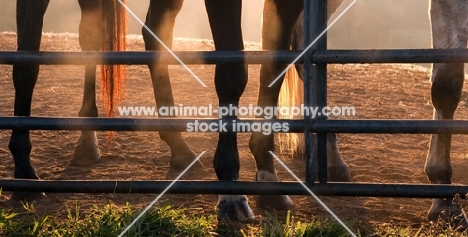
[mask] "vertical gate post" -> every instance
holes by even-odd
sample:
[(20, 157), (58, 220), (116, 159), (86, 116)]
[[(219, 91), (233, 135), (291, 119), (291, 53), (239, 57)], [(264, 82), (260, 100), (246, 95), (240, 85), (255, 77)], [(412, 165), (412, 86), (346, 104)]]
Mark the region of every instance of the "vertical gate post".
[(319, 109), (318, 117), (314, 118), (310, 116), (305, 116), (304, 121), (305, 125), (305, 129), (304, 133), (306, 145), (306, 181), (309, 185), (314, 183), (315, 179), (315, 165), (318, 165), (318, 178), (321, 183), (327, 183), (327, 133), (318, 133), (316, 137), (311, 132), (311, 127), (315, 120), (328, 119), (321, 111), (327, 104), (327, 64), (311, 64), (311, 56), (318, 50), (325, 50), (327, 47), (326, 33), (322, 34), (327, 27), (327, 0), (304, 0), (304, 42), (306, 47), (315, 41), (314, 45), (304, 54), (304, 104), (306, 108), (314, 107)]

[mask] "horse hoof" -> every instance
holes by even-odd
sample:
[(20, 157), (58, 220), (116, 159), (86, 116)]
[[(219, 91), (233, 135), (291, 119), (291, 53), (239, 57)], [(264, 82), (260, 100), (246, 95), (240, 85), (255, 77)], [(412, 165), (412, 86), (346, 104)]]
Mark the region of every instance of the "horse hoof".
[(28, 202), (29, 202), (41, 199), (47, 196), (45, 194), (44, 192), (13, 192), (11, 198), (13, 200)]
[(457, 207), (454, 205), (450, 206), (452, 207), (444, 208), (443, 206), (439, 207), (435, 207), (433, 206), (430, 210), (427, 216), (428, 220), (432, 222), (437, 222), (441, 220), (443, 220), (449, 223), (451, 223), (451, 227), (456, 230), (462, 232), (468, 230), (468, 219), (465, 213), (461, 208)]
[(100, 151), (98, 147), (94, 145), (78, 145), (75, 149), (72, 160), (71, 159), (71, 164), (82, 166), (87, 166), (95, 164), (100, 162), (101, 160), (101, 156)]
[(328, 177), (329, 181), (336, 182), (352, 182), (352, 180), (350, 170), (348, 166), (329, 166), (328, 169)]
[(445, 218), (448, 223), (450, 223), (451, 228), (460, 232), (464, 232), (464, 231), (468, 230), (468, 219), (465, 213), (463, 211), (457, 215), (447, 214), (445, 212), (436, 214), (434, 213), (429, 213), (428, 216), (428, 220), (434, 223), (444, 219)]
[(266, 209), (267, 208), (271, 208), (279, 210), (289, 210), (293, 208), (294, 204), (290, 197), (286, 195), (257, 195), (259, 196), (255, 196), (256, 202), (258, 207)]
[[(197, 155), (193, 152), (190, 152), (171, 157), (170, 164), (170, 169), (174, 171), (182, 171), (186, 169), (197, 157)], [(190, 167), (190, 171), (194, 172), (195, 171), (204, 171), (204, 167), (201, 162), (198, 160)]]
[(217, 213), (218, 221), (229, 220), (234, 221), (238, 221), (242, 223), (251, 224), (258, 224), (261, 222), (253, 216), (253, 212), (249, 206), (246, 198), (242, 198), (242, 199), (234, 201), (225, 200), (221, 201), (217, 204)]

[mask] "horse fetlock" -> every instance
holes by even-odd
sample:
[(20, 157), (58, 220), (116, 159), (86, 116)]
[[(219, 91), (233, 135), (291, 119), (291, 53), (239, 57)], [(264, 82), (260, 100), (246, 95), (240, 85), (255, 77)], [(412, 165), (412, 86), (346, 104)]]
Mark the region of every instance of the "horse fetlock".
[(345, 164), (341, 164), (343, 165), (332, 166), (328, 166), (327, 172), (329, 181), (340, 182), (352, 182), (352, 178), (351, 173), (349, 167)]
[(34, 168), (30, 165), (23, 165), (19, 166), (15, 166), (14, 177), (17, 179), (40, 179), (35, 172)]
[[(197, 157), (197, 156), (192, 150), (188, 152), (171, 156), (170, 164), (170, 168), (173, 170), (179, 170), (181, 171), (186, 169)], [(190, 170), (195, 171), (203, 171), (204, 167), (200, 161), (198, 160), (191, 166)]]
[(260, 222), (254, 217), (253, 212), (249, 206), (248, 201), (246, 196), (240, 195), (219, 195), (219, 201), (217, 205), (217, 210), (216, 208), (218, 220), (222, 221), (223, 220), (227, 220), (238, 221), (242, 223), (256, 224)]
[[(170, 166), (171, 170), (181, 171), (185, 169), (195, 160), (197, 156), (188, 145), (182, 137), (180, 133), (176, 132), (160, 132), (159, 135), (164, 142), (169, 146), (171, 151), (171, 155)], [(204, 170), (202, 163), (198, 161), (192, 166), (191, 170)]]
[(262, 182), (269, 181), (280, 181), (277, 175), (276, 171), (271, 172), (262, 170), (258, 170), (256, 174), (256, 181)]
[(429, 180), (432, 184), (451, 184), (452, 170), (450, 163), (449, 163), (444, 166), (442, 165), (436, 166), (430, 165), (426, 165), (424, 170)]

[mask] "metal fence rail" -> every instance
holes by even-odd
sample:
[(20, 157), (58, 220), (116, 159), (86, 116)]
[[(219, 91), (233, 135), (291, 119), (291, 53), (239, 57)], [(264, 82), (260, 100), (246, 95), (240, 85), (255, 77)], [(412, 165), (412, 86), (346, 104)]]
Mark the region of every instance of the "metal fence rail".
[[(148, 181), (108, 180), (104, 181), (100, 180), (84, 180), (78, 181), (62, 180), (56, 181), (34, 180), (0, 180), (0, 187), (5, 191), (19, 191), (40, 192), (63, 193), (125, 193), (129, 194), (144, 193), (160, 193), (166, 189), (173, 181)], [(355, 196), (378, 197), (435, 198), (453, 198), (455, 193), (468, 193), (468, 186), (458, 185), (432, 185), (408, 184), (343, 183), (329, 183), (325, 184), (316, 184), (309, 187), (315, 194), (325, 196)], [(177, 194), (215, 194), (278, 195), (309, 195), (308, 191), (298, 182), (254, 182), (232, 181), (177, 181), (173, 185), (167, 192)]]
[[(181, 64), (168, 52), (159, 52), (155, 51), (147, 52), (23, 52), (0, 51), (0, 64), (32, 64), (55, 65), (75, 65), (98, 64), (121, 64), (144, 65), (153, 63), (157, 60), (169, 65), (177, 65)], [(366, 63), (402, 63), (463, 62), (468, 63), (468, 49), (416, 49), (402, 50), (318, 50), (310, 54), (310, 62), (319, 64)], [(224, 64), (237, 63), (260, 64), (272, 61), (280, 63), (292, 63), (303, 51), (192, 51), (173, 51), (185, 64)], [(304, 63), (304, 58), (302, 57), (295, 63)]]
[[(0, 117), (0, 129), (18, 129), (41, 130), (86, 130), (109, 131), (174, 131), (187, 132), (187, 123), (194, 123), (196, 120), (199, 123), (226, 123), (226, 130), (232, 130), (233, 123), (271, 123), (288, 123), (289, 130), (279, 132), (296, 133), (302, 133), (304, 129), (304, 121), (297, 119), (240, 119), (236, 120), (208, 119), (204, 118), (196, 119), (154, 118), (84, 118), (38, 117)], [(468, 120), (364, 120), (318, 120), (313, 122), (310, 128), (310, 132), (315, 133), (380, 133), (403, 134), (442, 134), (446, 133), (457, 134), (468, 134)], [(240, 133), (250, 131), (237, 131)]]

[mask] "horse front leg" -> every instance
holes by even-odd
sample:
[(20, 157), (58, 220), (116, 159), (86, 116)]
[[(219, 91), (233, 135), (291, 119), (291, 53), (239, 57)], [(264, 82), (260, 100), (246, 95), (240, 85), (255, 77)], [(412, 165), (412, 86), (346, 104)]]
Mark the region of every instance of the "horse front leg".
[[(158, 42), (154, 35), (155, 35), (168, 47), (172, 49), (173, 31), (175, 19), (183, 4), (183, 0), (152, 0), (149, 7), (145, 24), (152, 32), (150, 32), (144, 27), (142, 30), (146, 50), (150, 50), (165, 51), (164, 47)], [(167, 143), (171, 150), (171, 155), (170, 166), (171, 170), (177, 173), (187, 168), (196, 157), (196, 155), (182, 137), (181, 132), (159, 132), (161, 139)], [(161, 63), (156, 59), (153, 65), (148, 65), (152, 79), (153, 89), (158, 110), (162, 107), (174, 107), (175, 105), (168, 70), (168, 66)], [(197, 162), (192, 167), (191, 172), (204, 170), (201, 162)]]
[[(462, 0), (449, 2), (441, 0), (433, 0), (431, 3), (431, 20), (432, 26), (433, 48), (443, 49), (448, 48), (465, 48), (467, 44), (468, 30), (466, 26), (466, 22), (468, 14), (468, 3)], [(464, 76), (464, 63), (437, 63), (433, 65), (431, 78), (432, 84), (431, 93), (434, 110), (434, 120), (453, 119), (454, 112), (459, 102), (462, 91)], [(430, 143), (429, 151), (425, 166), (425, 173), (432, 184), (451, 184), (452, 171), (450, 158), (451, 134), (433, 134)], [(459, 206), (452, 203), (452, 199), (434, 199), (432, 206), (428, 214), (428, 219), (432, 221), (436, 221), (440, 218), (442, 213), (448, 214), (449, 216), (454, 218), (454, 225), (458, 226), (464, 229), (468, 228), (468, 220), (463, 210)]]
[[(205, 0), (205, 4), (216, 49), (217, 50), (244, 50), (241, 28), (241, 18), (242, 0), (227, 0), (223, 1), (213, 0)], [(215, 72), (215, 85), (220, 108), (232, 106), (238, 108), (240, 98), (245, 88), (247, 81), (247, 68), (245, 64), (231, 64), (227, 65), (217, 65)], [(213, 162), (217, 176), (219, 180), (239, 180), (239, 155), (237, 147), (237, 136), (236, 132), (230, 131), (219, 131), (219, 138)], [(218, 195), (217, 214), (219, 219), (230, 219), (249, 223), (258, 221), (253, 217), (253, 213), (248, 204), (247, 196), (243, 195)], [(237, 119), (236, 113), (221, 117), (223, 119)]]
[[(104, 29), (102, 18), (102, 6), (100, 1), (78, 0), (81, 10), (81, 19), (79, 27), (79, 38), (80, 46), (83, 51), (99, 51), (103, 45)], [(71, 163), (78, 165), (91, 165), (100, 162), (101, 158), (100, 152), (98, 146), (98, 141), (96, 135), (96, 131), (82, 130), (80, 136), (77, 146), (74, 151)], [(96, 91), (95, 86), (97, 65), (85, 65), (85, 79), (82, 105), (78, 115), (81, 117), (98, 117), (98, 110), (96, 104)]]
[[(43, 17), (50, 0), (17, 0), (17, 37), (18, 51), (39, 51), (42, 33), (43, 21)], [(13, 82), (15, 90), (14, 116), (30, 116), (31, 110), (31, 104), (34, 87), (36, 83), (39, 71), (39, 65), (13, 65)], [(30, 160), (30, 155), (32, 148), (29, 130), (13, 130), (9, 143), (9, 149), (14, 157), (15, 166), (14, 177), (18, 179), (39, 179), (35, 172)], [(15, 192), (12, 197), (14, 199), (33, 199), (43, 195), (43, 193)]]

